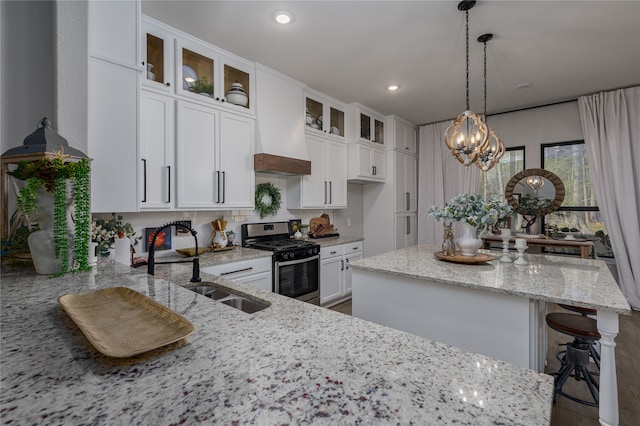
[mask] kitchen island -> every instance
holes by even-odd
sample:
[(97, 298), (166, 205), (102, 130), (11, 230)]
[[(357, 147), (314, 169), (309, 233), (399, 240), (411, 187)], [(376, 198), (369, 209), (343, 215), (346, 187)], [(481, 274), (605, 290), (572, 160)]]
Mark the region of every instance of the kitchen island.
[[(618, 314), (630, 314), (630, 307), (605, 263), (599, 260), (578, 259), (558, 256), (526, 255), (529, 264), (525, 266), (501, 263), (497, 260), (477, 265), (458, 264), (437, 260), (434, 256), (436, 249), (425, 246), (415, 246), (353, 262), (353, 315), (357, 317), (460, 347), (540, 371), (544, 368), (546, 349), (546, 301), (596, 309), (598, 329), (601, 335), (600, 410), (600, 423), (608, 425), (618, 424), (617, 389), (615, 372), (614, 339), (618, 332)], [(484, 251), (499, 258), (501, 253)]]
[[(205, 423), (240, 424), (484, 424), (549, 425), (551, 409), (552, 377), (443, 344), (203, 273), (203, 280), (271, 306), (252, 315), (189, 291), (190, 264), (157, 265), (155, 277), (114, 262), (101, 262), (95, 271), (50, 279), (23, 268), (3, 267), (0, 290), (2, 303), (2, 374), (0, 423), (9, 425), (30, 424), (152, 424), (156, 425)], [(194, 324), (196, 331), (190, 338), (151, 352), (124, 359), (107, 358), (94, 349), (56, 301), (63, 294), (123, 285), (142, 293), (182, 315)], [(203, 267), (221, 259), (214, 256), (202, 256)], [(245, 251), (246, 255), (261, 255), (255, 251)], [(242, 251), (229, 256), (242, 257)]]

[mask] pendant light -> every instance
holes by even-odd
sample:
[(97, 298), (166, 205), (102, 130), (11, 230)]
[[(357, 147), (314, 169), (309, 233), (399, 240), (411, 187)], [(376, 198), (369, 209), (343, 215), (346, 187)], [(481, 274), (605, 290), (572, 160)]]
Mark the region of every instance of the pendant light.
[(540, 176), (534, 175), (532, 176), (528, 176), (525, 181), (526, 185), (534, 191), (538, 191), (544, 184), (544, 179)]
[(476, 4), (476, 0), (463, 0), (458, 5), (458, 9), (465, 12), (466, 32), (466, 110), (455, 119), (445, 132), (445, 143), (450, 150), (452, 154), (459, 162), (468, 167), (475, 162), (480, 154), (488, 149), (489, 139), (488, 128), (481, 118), (471, 111), (469, 105), (469, 15), (468, 11)]
[[(503, 142), (495, 130), (487, 126), (489, 133), (489, 143), (488, 148), (479, 155), (475, 163), (477, 167), (484, 171), (488, 171), (496, 165), (505, 153), (505, 147)], [(493, 38), (493, 34), (488, 33), (480, 36), (477, 40), (484, 44), (484, 119), (486, 124), (487, 104), (487, 42)]]

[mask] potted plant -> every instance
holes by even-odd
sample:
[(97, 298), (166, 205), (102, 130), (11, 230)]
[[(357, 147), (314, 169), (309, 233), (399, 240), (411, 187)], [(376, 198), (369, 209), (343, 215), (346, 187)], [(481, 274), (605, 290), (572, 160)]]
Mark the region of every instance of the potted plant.
[(91, 241), (97, 245), (97, 249), (100, 254), (104, 256), (109, 255), (109, 250), (113, 248), (117, 238), (129, 238), (131, 246), (135, 246), (142, 237), (136, 237), (136, 233), (130, 223), (122, 224), (123, 216), (112, 213), (110, 220), (98, 219), (91, 223)]
[(194, 93), (203, 93), (213, 97), (213, 84), (209, 84), (206, 76), (202, 76), (199, 80), (197, 80), (190, 84), (189, 90)]
[(90, 214), (89, 184), (90, 170), (88, 159), (83, 158), (78, 161), (71, 161), (69, 155), (64, 154), (64, 146), (52, 156), (46, 156), (34, 161), (20, 161), (15, 169), (8, 174), (27, 183), (20, 191), (17, 198), (18, 207), (31, 220), (38, 223), (40, 229), (30, 234), (28, 238), (28, 243), (37, 273), (44, 274), (62, 275), (69, 271), (82, 271), (89, 270), (88, 261), (88, 253)]

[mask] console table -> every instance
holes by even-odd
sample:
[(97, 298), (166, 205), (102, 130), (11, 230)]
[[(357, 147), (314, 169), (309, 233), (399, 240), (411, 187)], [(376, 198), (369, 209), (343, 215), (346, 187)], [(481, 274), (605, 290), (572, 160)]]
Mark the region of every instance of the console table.
[[(581, 258), (586, 259), (590, 258), (590, 253), (591, 251), (593, 259), (597, 257), (593, 241), (568, 240), (564, 239), (536, 238), (537, 239), (530, 238), (526, 239), (528, 246), (540, 246), (549, 247), (566, 248), (579, 249), (581, 254)], [(502, 238), (499, 236), (482, 236), (481, 238), (483, 242), (483, 248), (489, 249), (492, 242), (497, 242), (502, 243)], [(513, 236), (509, 241), (513, 243), (517, 237)]]

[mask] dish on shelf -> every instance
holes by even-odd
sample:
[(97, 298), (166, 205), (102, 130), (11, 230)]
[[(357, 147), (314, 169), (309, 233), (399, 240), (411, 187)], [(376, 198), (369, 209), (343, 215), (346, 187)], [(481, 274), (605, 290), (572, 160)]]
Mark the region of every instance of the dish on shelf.
[(461, 254), (457, 253), (453, 256), (448, 256), (444, 255), (442, 251), (434, 252), (434, 255), (437, 259), (445, 261), (454, 263), (467, 264), (476, 264), (488, 262), (496, 259), (497, 257), (481, 253), (478, 253), (473, 256), (465, 256)]
[[(185, 90), (189, 90), (190, 83), (192, 83), (198, 80), (197, 74), (196, 73), (192, 68), (187, 65), (183, 65), (183, 70), (182, 74), (183, 82), (183, 89)], [(188, 82), (187, 79), (191, 79)]]
[(176, 342), (193, 334), (195, 329), (191, 322), (167, 307), (134, 290), (123, 287), (108, 288), (64, 295), (58, 298), (58, 302), (89, 341), (99, 352), (110, 357), (123, 358), (143, 353)]
[(543, 238), (543, 235), (541, 234), (529, 234), (517, 233), (516, 236), (517, 238), (534, 239), (539, 239)]

